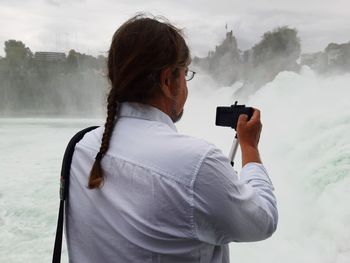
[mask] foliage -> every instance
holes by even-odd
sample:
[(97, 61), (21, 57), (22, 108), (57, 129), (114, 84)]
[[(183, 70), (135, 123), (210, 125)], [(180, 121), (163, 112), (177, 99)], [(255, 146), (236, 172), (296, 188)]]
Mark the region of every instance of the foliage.
[(256, 66), (265, 62), (273, 60), (277, 58), (284, 58), (297, 59), (300, 55), (301, 50), (299, 37), (297, 35), (297, 30), (289, 28), (285, 26), (284, 27), (280, 27), (272, 31), (266, 32), (263, 36), (261, 41), (253, 47), (253, 64)]
[(23, 64), (23, 62), (27, 62), (28, 60), (32, 59), (33, 55), (33, 54), (29, 48), (25, 46), (25, 44), (21, 41), (11, 40), (7, 40), (9, 41), (5, 41), (5, 46), (4, 50), (5, 52), (5, 57), (7, 61), (10, 65), (16, 65)]
[(0, 115), (9, 114), (42, 114), (46, 115), (59, 114), (72, 114), (87, 115), (96, 114), (96, 108), (101, 108), (104, 99), (107, 86), (107, 82), (104, 76), (103, 71), (105, 70), (106, 58), (102, 56), (98, 58), (71, 50), (65, 60), (40, 60), (36, 58), (30, 50), (22, 41), (12, 40), (5, 41), (5, 58), (0, 59)]
[(350, 42), (342, 44), (331, 43), (326, 47), (325, 51), (326, 55), (328, 58), (328, 65), (326, 66), (334, 68), (334, 70), (342, 70), (349, 71), (350, 69)]

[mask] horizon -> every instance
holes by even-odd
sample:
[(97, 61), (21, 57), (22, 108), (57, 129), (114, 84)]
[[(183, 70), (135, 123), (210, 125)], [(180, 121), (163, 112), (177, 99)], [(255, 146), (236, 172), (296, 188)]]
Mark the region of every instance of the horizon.
[[(166, 17), (170, 22), (183, 29), (193, 56), (203, 57), (224, 39), (226, 31), (232, 30), (237, 39), (239, 49), (247, 50), (260, 41), (262, 34), (281, 26), (286, 26), (297, 29), (301, 40), (302, 53), (309, 53), (323, 51), (329, 43), (346, 43), (350, 41), (350, 24), (348, 20), (350, 13), (350, 2), (345, 0), (325, 1), (321, 2), (314, 0), (304, 1), (298, 0), (281, 2), (277, 0), (253, 0), (249, 2), (222, 0), (213, 3), (209, 1), (198, 1), (191, 3), (181, 0), (176, 2), (166, 1), (161, 5), (156, 1), (143, 2), (139, 0), (129, 1), (122, 0), (117, 3), (107, 0), (96, 2), (89, 0), (41, 0), (17, 1), (3, 0), (0, 6), (0, 21), (6, 25), (11, 21), (11, 26), (3, 27), (0, 31), (0, 43), (13, 39), (21, 41), (34, 52), (45, 51), (63, 52), (67, 53), (71, 48), (79, 52), (95, 56), (106, 54), (114, 31), (125, 21), (140, 11)], [(2, 47), (0, 54), (3, 58), (5, 54)]]
[[(107, 56), (108, 50), (104, 52), (97, 53), (86, 53), (81, 51), (77, 49), (73, 46), (71, 47), (67, 50), (52, 50), (54, 49), (48, 50), (34, 50), (22, 40), (20, 39), (8, 39), (3, 42), (3, 51), (5, 46), (5, 41), (11, 40), (22, 41), (25, 45), (25, 46), (29, 48), (33, 54), (34, 56), (36, 52), (45, 52), (60, 53), (64, 53), (67, 57), (71, 49), (79, 53), (92, 56), (97, 58), (99, 55), (103, 55), (105, 57)], [(324, 52), (327, 46), (332, 43), (341, 44), (343, 44), (350, 43), (350, 38), (349, 36), (349, 40), (345, 42), (339, 43), (332, 41), (326, 44), (324, 48), (310, 52), (304, 52), (302, 48), (301, 49), (301, 55), (306, 54), (310, 54), (320, 52)], [(232, 30), (227, 30), (221, 40), (214, 46), (213, 47), (208, 49), (207, 52), (215, 50), (215, 46), (217, 45), (221, 45), (226, 37), (226, 33), (230, 32)], [(263, 34), (259, 40), (250, 47), (251, 48), (245, 49), (240, 49), (239, 45), (238, 48), (241, 52), (243, 52), (250, 49), (260, 42), (262, 38)], [(278, 28), (282, 27), (284, 26), (279, 26), (265, 32), (263, 33), (271, 32)], [(5, 52), (3, 52), (4, 54), (0, 54), (0, 58), (4, 58), (5, 57)], [(296, 29), (299, 35), (299, 33), (298, 29), (295, 28), (290, 26), (286, 26), (289, 28)], [(239, 43), (239, 39), (235, 36), (233, 31), (233, 36), (236, 37), (237, 43)], [(203, 56), (197, 56), (198, 57), (202, 58), (208, 56), (204, 54)], [(301, 46), (303, 41), (299, 36), (300, 40)]]

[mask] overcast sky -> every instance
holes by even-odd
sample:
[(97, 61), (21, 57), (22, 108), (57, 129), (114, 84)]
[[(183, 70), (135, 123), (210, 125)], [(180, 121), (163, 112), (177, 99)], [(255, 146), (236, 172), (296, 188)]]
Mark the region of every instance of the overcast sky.
[(276, 27), (287, 25), (297, 29), (302, 42), (302, 52), (311, 52), (323, 50), (329, 42), (344, 43), (350, 41), (350, 0), (228, 0), (190, 1), (180, 0), (174, 1), (162, 0), (65, 0), (0, 0), (0, 39), (1, 45), (0, 56), (4, 56), (4, 41), (11, 39), (22, 40), (33, 52), (40, 51), (60, 51), (67, 52), (73, 48), (78, 51), (95, 55), (106, 54), (114, 31), (126, 20), (138, 12), (150, 12), (155, 15), (162, 15), (184, 30), (193, 55), (205, 56), (209, 50), (222, 41), (225, 35), (225, 23), (237, 38), (239, 48), (243, 50), (250, 48), (259, 41), (263, 33)]

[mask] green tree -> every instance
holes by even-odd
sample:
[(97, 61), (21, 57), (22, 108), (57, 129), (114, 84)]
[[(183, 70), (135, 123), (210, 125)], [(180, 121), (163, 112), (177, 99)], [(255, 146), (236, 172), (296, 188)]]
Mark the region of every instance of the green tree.
[(66, 61), (68, 70), (71, 71), (76, 70), (78, 67), (78, 54), (80, 54), (73, 49), (71, 49), (68, 54), (67, 59)]
[(10, 66), (16, 66), (26, 64), (32, 59), (33, 55), (33, 54), (29, 48), (25, 46), (25, 45), (22, 41), (12, 40), (9, 40), (5, 41), (5, 49), (4, 47), (5, 54), (5, 58), (7, 62)]
[(289, 28), (286, 26), (280, 27), (272, 31), (267, 32), (262, 36), (262, 40), (257, 44), (253, 48), (253, 62), (254, 66), (276, 59), (287, 58), (295, 61), (300, 55), (301, 50), (299, 37), (297, 35), (297, 30)]

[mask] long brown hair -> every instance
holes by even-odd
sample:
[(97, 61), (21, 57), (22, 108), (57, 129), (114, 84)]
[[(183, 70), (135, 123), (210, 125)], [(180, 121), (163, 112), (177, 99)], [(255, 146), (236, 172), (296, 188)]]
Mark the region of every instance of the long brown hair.
[(90, 175), (88, 186), (91, 189), (97, 188), (103, 186), (104, 176), (101, 164), (101, 160), (108, 150), (111, 136), (118, 116), (119, 103), (127, 101), (145, 103), (161, 93), (160, 84), (160, 75), (162, 70), (166, 68), (172, 68), (175, 76), (177, 73), (177, 68), (188, 64), (190, 57), (189, 50), (183, 37), (181, 30), (172, 25), (164, 18), (148, 17), (143, 14), (139, 14), (126, 21), (115, 33), (109, 50), (108, 61), (108, 77), (112, 86), (107, 101), (107, 117), (106, 121), (100, 149), (96, 156)]

